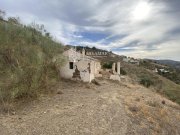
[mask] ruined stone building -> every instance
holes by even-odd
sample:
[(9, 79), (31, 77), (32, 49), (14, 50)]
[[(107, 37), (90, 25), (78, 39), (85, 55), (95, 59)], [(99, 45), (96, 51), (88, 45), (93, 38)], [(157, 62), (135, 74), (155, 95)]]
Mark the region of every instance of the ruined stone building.
[[(115, 80), (121, 81), (119, 80), (121, 80), (120, 77), (120, 62), (116, 62), (118, 63), (113, 63), (112, 68), (112, 74), (110, 75), (110, 79)], [(116, 70), (117, 68), (117, 72)]]
[(91, 57), (85, 55), (85, 50), (83, 49), (82, 53), (76, 51), (75, 49), (71, 48), (63, 53), (63, 55), (66, 57), (66, 61), (65, 65), (60, 68), (60, 76), (64, 78), (71, 79), (77, 79), (81, 80), (85, 82), (90, 82), (97, 76), (99, 76), (99, 70), (101, 69), (101, 65), (99, 61), (98, 60)]

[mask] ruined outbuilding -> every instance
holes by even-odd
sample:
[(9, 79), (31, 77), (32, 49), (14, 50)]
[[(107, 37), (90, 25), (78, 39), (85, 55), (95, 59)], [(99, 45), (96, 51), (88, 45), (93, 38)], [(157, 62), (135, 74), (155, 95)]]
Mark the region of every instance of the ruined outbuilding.
[(110, 79), (115, 80), (121, 81), (120, 80), (120, 62), (116, 62), (118, 63), (113, 63), (112, 66), (112, 74), (110, 75)]
[(65, 51), (63, 54), (66, 58), (66, 62), (65, 65), (60, 68), (60, 76), (67, 79), (74, 79), (81, 80), (85, 82), (91, 82), (96, 77), (100, 76), (99, 72), (101, 68), (101, 65), (99, 61), (98, 60), (91, 57), (85, 55), (85, 50), (83, 49), (82, 53), (76, 51), (76, 49), (72, 48), (70, 49)]

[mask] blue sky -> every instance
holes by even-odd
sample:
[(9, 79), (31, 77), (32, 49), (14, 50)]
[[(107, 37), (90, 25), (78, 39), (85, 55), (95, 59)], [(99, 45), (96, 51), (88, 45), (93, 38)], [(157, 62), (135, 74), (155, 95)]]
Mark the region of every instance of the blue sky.
[(0, 9), (6, 11), (7, 16), (19, 16), (22, 23), (27, 24), (34, 22), (45, 25), (46, 28), (56, 40), (65, 44), (69, 44), (89, 46), (95, 46), (102, 49), (111, 50), (115, 53), (139, 58), (169, 59), (178, 60), (180, 61), (180, 0), (55, 0), (51, 1), (47, 0), (0, 0)]

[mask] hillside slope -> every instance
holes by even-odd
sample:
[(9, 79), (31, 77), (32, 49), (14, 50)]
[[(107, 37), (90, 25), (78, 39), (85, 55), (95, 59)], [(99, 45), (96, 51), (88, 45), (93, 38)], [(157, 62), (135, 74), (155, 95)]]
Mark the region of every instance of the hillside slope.
[(168, 135), (180, 135), (180, 109), (178, 105), (152, 91), (137, 84), (133, 84), (127, 81), (122, 82), (118, 82), (102, 79), (98, 79), (99, 85), (82, 83), (66, 80), (59, 83), (54, 90), (56, 94), (50, 97), (46, 95), (40, 98), (39, 100), (32, 103), (27, 106), (23, 106), (12, 115), (8, 116), (0, 115), (0, 134), (6, 135), (17, 134), (25, 134), (29, 135), (33, 134), (60, 135), (58, 134), (69, 135), (75, 134), (78, 135), (98, 135), (96, 134), (105, 135), (145, 135), (149, 134)]
[[(164, 77), (155, 73), (151, 70), (147, 69), (143, 67), (131, 64), (129, 64), (122, 62), (121, 64), (123, 69), (127, 72), (127, 76), (128, 75), (136, 82), (142, 83), (142, 84), (159, 93), (167, 97), (173, 101), (178, 103), (179, 105), (180, 103), (180, 85), (179, 85)], [(147, 83), (149, 84), (146, 84)]]
[(153, 60), (156, 62), (162, 64), (167, 65), (171, 67), (175, 67), (174, 68), (180, 69), (180, 62), (179, 61), (167, 60)]
[[(0, 20), (0, 25), (0, 82), (0, 105), (1, 103), (5, 106), (10, 103), (22, 98), (26, 98), (27, 101), (29, 98), (33, 98), (37, 97), (39, 92), (40, 92), (40, 88), (46, 88), (51, 81), (52, 83), (56, 81), (58, 77), (58, 72), (57, 68), (59, 64), (61, 64), (63, 60), (61, 56), (62, 50), (62, 45), (53, 41), (49, 36), (43, 36), (43, 34), (31, 26), (24, 26), (20, 24), (16, 24), (9, 22)], [(53, 63), (52, 59), (56, 56), (60, 56)]]

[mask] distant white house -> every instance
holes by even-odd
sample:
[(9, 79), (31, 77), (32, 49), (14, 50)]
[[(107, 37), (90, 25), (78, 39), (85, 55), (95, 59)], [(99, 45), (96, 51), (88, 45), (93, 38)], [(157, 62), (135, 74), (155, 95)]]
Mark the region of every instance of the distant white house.
[(169, 71), (165, 69), (160, 69), (158, 70), (162, 73), (169, 73)]
[(130, 58), (128, 58), (124, 57), (123, 60), (123, 61), (128, 63), (130, 60)]
[(75, 49), (71, 48), (63, 53), (67, 60), (65, 64), (65, 65), (60, 68), (60, 75), (62, 78), (73, 79), (77, 79), (81, 80), (85, 82), (91, 82), (96, 76), (100, 76), (99, 74), (100, 68), (101, 70), (101, 65), (99, 61), (98, 60), (91, 57), (85, 55), (85, 50), (83, 49), (82, 53), (76, 51)]
[(139, 65), (139, 60), (133, 58), (127, 57), (128, 58), (124, 57), (123, 60), (125, 62), (133, 64)]

